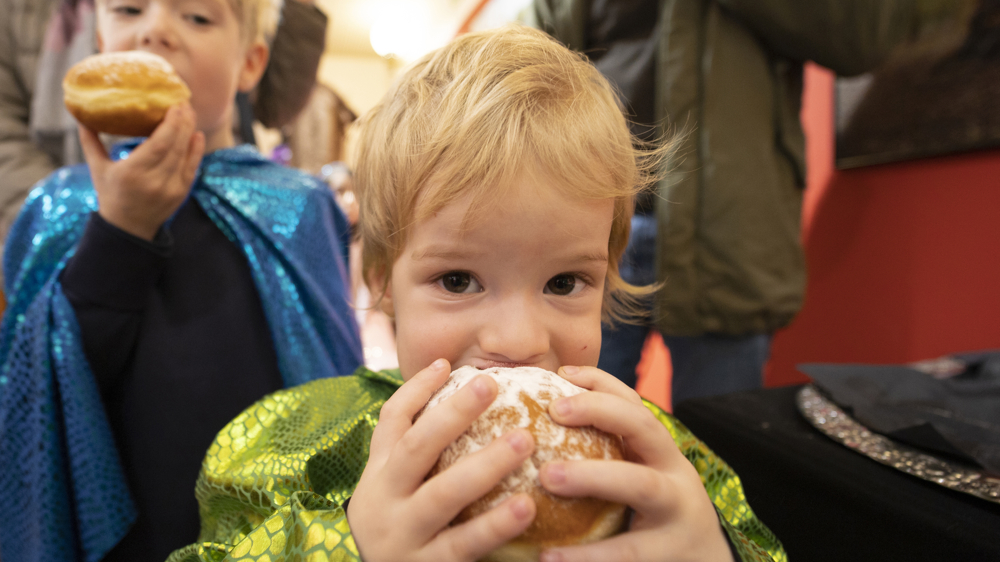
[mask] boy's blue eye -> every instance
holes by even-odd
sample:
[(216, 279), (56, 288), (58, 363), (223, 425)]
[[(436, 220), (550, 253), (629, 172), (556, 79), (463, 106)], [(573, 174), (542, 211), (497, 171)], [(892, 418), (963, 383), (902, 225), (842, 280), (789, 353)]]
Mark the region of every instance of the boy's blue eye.
[(460, 293), (477, 292), (481, 290), (477, 281), (467, 272), (454, 271), (444, 274), (438, 281), (446, 291), (453, 293)]
[(201, 25), (207, 25), (211, 23), (210, 19), (206, 17), (197, 14), (193, 14), (189, 16), (190, 20), (196, 24)]
[(576, 288), (577, 284), (577, 277), (571, 274), (560, 274), (549, 280), (546, 285), (546, 292), (560, 296), (564, 296), (572, 294)]

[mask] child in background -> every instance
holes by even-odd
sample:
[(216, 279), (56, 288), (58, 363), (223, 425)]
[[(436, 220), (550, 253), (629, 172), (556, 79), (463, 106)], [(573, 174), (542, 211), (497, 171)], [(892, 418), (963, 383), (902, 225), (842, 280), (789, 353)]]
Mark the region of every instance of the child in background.
[(787, 560), (780, 543), (747, 507), (737, 475), (670, 415), (648, 403), (615, 378), (595, 368), (600, 349), (600, 321), (628, 317), (630, 297), (644, 292), (623, 282), (615, 269), (626, 243), (634, 194), (645, 187), (660, 155), (637, 152), (611, 87), (592, 65), (536, 30), (511, 27), (461, 37), (411, 67), (363, 123), (355, 172), (366, 281), (396, 324), (400, 369), (318, 381), (269, 395), (233, 420), (210, 447), (196, 490), (203, 516), (201, 542), (173, 554), (170, 561), (296, 559), (388, 561), (474, 561), (520, 534), (531, 523), (536, 506), (522, 494), (459, 526), (448, 526), (457, 514), (529, 457), (534, 446), (530, 433), (518, 429), (429, 479), (427, 475), (445, 446), (463, 432), (497, 395), (495, 381), (482, 375), (439, 406), (412, 420), (455, 367), (534, 366), (550, 370), (592, 391), (551, 403), (549, 412), (557, 422), (572, 426), (592, 425), (625, 438), (628, 460), (555, 462), (541, 466), (540, 481), (552, 494), (590, 496), (628, 504), (634, 511), (628, 531), (597, 543), (543, 551), (542, 561), (623, 560)]
[(9, 307), (0, 328), (0, 458), (4, 459), (0, 477), (0, 557), (6, 562), (45, 560), (159, 560), (199, 536), (198, 506), (191, 493), (206, 449), (226, 422), (260, 397), (286, 386), (353, 372), (361, 362), (361, 347), (350, 304), (345, 267), (348, 226), (327, 187), (315, 178), (271, 163), (249, 147), (233, 147), (232, 120), (235, 94), (253, 89), (264, 68), (281, 5), (280, 0), (96, 0), (98, 37), (103, 52), (139, 50), (162, 55), (192, 89), (191, 103), (172, 108), (155, 132), (142, 143), (117, 146), (108, 154), (95, 132), (80, 128), (87, 165), (61, 169), (35, 187), (9, 237), (3, 262)]

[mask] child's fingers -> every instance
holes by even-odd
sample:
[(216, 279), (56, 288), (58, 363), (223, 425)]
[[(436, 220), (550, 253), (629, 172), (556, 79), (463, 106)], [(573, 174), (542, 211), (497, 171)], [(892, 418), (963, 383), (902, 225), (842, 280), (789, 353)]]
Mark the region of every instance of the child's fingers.
[(426, 368), (420, 371), (404, 384), (386, 401), (381, 410), (378, 423), (374, 431), (371, 442), (369, 463), (384, 464), (394, 446), (411, 427), (413, 418), (426, 403), (432, 394), (446, 381), (450, 371), (449, 362), (444, 359), (438, 359)]
[(385, 465), (389, 484), (397, 494), (408, 494), (419, 486), (446, 446), (456, 439), (491, 404), (497, 393), (496, 383), (490, 376), (480, 375), (460, 389), (452, 396), (423, 414), (398, 441)]
[(571, 497), (595, 497), (629, 506), (649, 520), (656, 522), (666, 520), (677, 510), (677, 501), (682, 495), (678, 493), (676, 480), (644, 465), (621, 461), (588, 460), (571, 462), (559, 461), (546, 463), (540, 471), (539, 477), (545, 489), (557, 495)]
[(489, 511), (463, 524), (442, 531), (429, 546), (430, 560), (450, 560), (471, 561), (480, 559), (488, 553), (521, 534), (533, 521), (535, 514), (535, 504), (527, 494), (517, 494)]
[[(196, 116), (189, 103), (181, 104), (179, 114), (176, 118), (176, 130), (164, 156), (160, 163), (161, 167), (168, 170), (176, 170), (181, 169), (185, 166), (187, 157), (190, 152), (192, 138), (196, 130)], [(186, 183), (185, 188), (190, 186)]]
[(576, 385), (589, 390), (615, 395), (640, 405), (643, 401), (633, 389), (615, 377), (595, 367), (564, 366), (559, 369), (558, 374)]
[(713, 512), (707, 526), (698, 532), (691, 529), (671, 528), (646, 529), (639, 531), (630, 531), (592, 544), (548, 549), (542, 552), (539, 562), (604, 562), (611, 560), (618, 562), (710, 560), (720, 562), (734, 562), (724, 531)]
[(417, 505), (423, 506), (428, 515), (423, 522), (421, 530), (429, 535), (436, 533), (470, 503), (487, 494), (502, 478), (516, 469), (530, 456), (534, 448), (534, 443), (530, 432), (524, 429), (515, 429), (497, 439), (487, 447), (468, 456), (424, 483), (413, 496)]
[(161, 122), (153, 131), (148, 138), (132, 151), (130, 158), (137, 159), (144, 164), (160, 161), (172, 148), (181, 125), (183, 109), (180, 105), (170, 106)]
[(79, 136), (83, 153), (92, 173), (99, 176), (103, 174), (104, 168), (110, 163), (110, 159), (106, 150), (97, 133), (81, 125), (78, 125)]
[(683, 459), (666, 428), (646, 407), (621, 397), (600, 392), (588, 392), (556, 400), (549, 404), (549, 413), (557, 423), (573, 427), (591, 425), (606, 432), (622, 436), (628, 448), (647, 464), (656, 468), (666, 468)]
[(161, 165), (170, 168), (175, 168), (180, 162), (187, 150), (190, 137), (194, 129), (194, 122), (193, 113), (188, 104), (170, 106), (163, 120), (144, 143), (139, 145), (130, 156), (137, 164), (147, 168), (152, 168)]

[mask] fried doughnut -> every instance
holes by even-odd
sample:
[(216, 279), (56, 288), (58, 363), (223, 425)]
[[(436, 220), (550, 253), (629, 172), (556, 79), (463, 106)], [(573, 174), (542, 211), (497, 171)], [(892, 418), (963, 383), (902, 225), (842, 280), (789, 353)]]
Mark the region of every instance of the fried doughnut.
[(93, 55), (84, 59), (69, 69), (63, 81), (64, 102), (71, 114), (84, 126), (95, 131), (118, 135), (135, 136), (149, 136), (164, 117), (169, 107), (190, 100), (190, 90), (164, 58), (151, 53), (140, 51), (126, 51)]
[(548, 414), (549, 403), (557, 398), (587, 392), (554, 373), (534, 367), (492, 368), (482, 371), (472, 367), (462, 367), (452, 373), (449, 379), (429, 400), (423, 411), (434, 407), (481, 373), (496, 379), (498, 390), (497, 398), (469, 429), (444, 450), (430, 475), (439, 473), (465, 456), (484, 448), (497, 438), (516, 427), (527, 428), (535, 439), (535, 449), (532, 456), (487, 494), (464, 509), (451, 524), (459, 524), (491, 509), (512, 495), (523, 492), (531, 496), (536, 504), (536, 516), (530, 527), (511, 542), (490, 553), (484, 560), (494, 562), (537, 561), (542, 548), (589, 543), (608, 537), (621, 529), (627, 506), (593, 498), (571, 498), (555, 496), (545, 490), (539, 480), (539, 469), (546, 462), (556, 460), (601, 459), (623, 459), (624, 452), (621, 438), (590, 427), (571, 428), (557, 424)]

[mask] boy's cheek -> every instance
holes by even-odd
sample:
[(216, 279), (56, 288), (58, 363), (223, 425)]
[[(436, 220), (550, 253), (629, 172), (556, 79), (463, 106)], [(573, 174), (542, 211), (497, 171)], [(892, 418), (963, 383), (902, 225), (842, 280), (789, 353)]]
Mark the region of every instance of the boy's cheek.
[(579, 358), (579, 362), (575, 363), (578, 366), (597, 366), (600, 355), (601, 343), (600, 333), (595, 340), (592, 339), (578, 344), (579, 350), (578, 354)]
[(407, 322), (411, 317), (403, 315), (403, 318), (397, 317), (397, 332), (396, 336), (397, 350), (401, 373), (407, 380), (421, 370), (425, 368), (436, 359), (444, 358), (453, 363), (460, 355), (457, 334), (453, 334), (453, 327), (441, 322), (435, 322), (429, 318), (425, 321)]
[(562, 365), (587, 366), (596, 366), (599, 360), (602, 340), (599, 316), (596, 321), (590, 320), (568, 323), (562, 333), (569, 338), (561, 346), (560, 361)]

